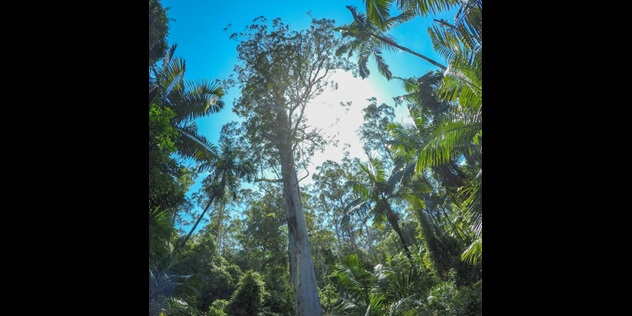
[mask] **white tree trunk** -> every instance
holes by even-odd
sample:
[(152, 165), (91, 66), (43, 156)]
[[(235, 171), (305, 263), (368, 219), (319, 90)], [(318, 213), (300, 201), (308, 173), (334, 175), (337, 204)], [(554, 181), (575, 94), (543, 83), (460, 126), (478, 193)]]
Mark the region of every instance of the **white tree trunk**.
[(305, 223), (305, 217), (295, 169), (291, 152), (290, 151), (289, 155), (281, 153), (281, 167), (283, 178), (283, 190), (285, 197), (285, 202), (287, 213), (287, 218), (290, 261), (290, 276), (292, 284), (294, 288), (294, 306), (296, 309), (296, 315), (303, 316), (322, 316), (322, 310), (318, 293), (318, 287), (316, 283), (316, 275), (314, 271), (314, 263), (312, 259), (311, 247), (307, 238), (307, 226)]
[(291, 145), (289, 137), (283, 137), (284, 139), (276, 146), (279, 150), (283, 183), (283, 191), (286, 204), (289, 244), (290, 276), (294, 291), (296, 316), (322, 316), (322, 311), (318, 291), (314, 267), (305, 219), (302, 204), (298, 182)]

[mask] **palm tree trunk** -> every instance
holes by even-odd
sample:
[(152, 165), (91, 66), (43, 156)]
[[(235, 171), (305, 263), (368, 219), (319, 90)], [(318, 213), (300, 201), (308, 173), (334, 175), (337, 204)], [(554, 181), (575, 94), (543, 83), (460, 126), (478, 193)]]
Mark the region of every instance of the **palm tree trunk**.
[[(365, 229), (367, 233), (368, 239), (369, 252), (373, 257), (374, 262), (378, 262), (380, 261), (377, 254), (375, 250), (374, 241), (371, 231), (368, 226), (369, 225), (365, 224)], [(356, 246), (356, 254), (359, 255)]]
[(350, 225), (346, 225), (346, 229), (348, 237), (349, 235), (349, 240), (351, 244), (353, 251), (356, 255), (359, 255), (358, 250), (358, 248), (355, 235), (351, 227), (348, 226)]
[(176, 244), (172, 253), (171, 259), (172, 263), (177, 253), (184, 245), (189, 239), (193, 233), (207, 211), (211, 205), (215, 197), (216, 196), (211, 196), (210, 199), (205, 208), (198, 218), (196, 222), (187, 235), (184, 240), (180, 243)]
[(406, 256), (412, 261), (412, 255), (410, 249), (409, 249), (406, 241), (400, 228), (398, 220), (399, 220), (399, 216), (393, 211), (390, 205), (387, 201), (383, 200), (387, 214), (387, 218), (390, 224), (395, 231), (399, 237), (405, 251)]
[(433, 65), (445, 71), (447, 70), (447, 67), (425, 56), (411, 50), (405, 47), (400, 45), (393, 41), (383, 36), (372, 34), (372, 36), (379, 40), (397, 48), (420, 58), (427, 61)]
[(341, 238), (340, 226), (338, 225), (336, 220), (334, 219), (333, 221), (335, 222), (334, 226), (336, 234), (337, 243), (338, 247), (338, 253), (337, 257), (338, 259), (342, 259), (342, 248), (343, 250)]
[(223, 202), (219, 207), (218, 214), (218, 220), (217, 224), (218, 226), (217, 230), (216, 241), (220, 256), (222, 253), (222, 248), (223, 224), (223, 217), (224, 209), (225, 207)]
[(442, 249), (439, 241), (436, 237), (432, 228), (431, 222), (424, 212), (423, 208), (415, 207), (415, 210), (417, 214), (421, 229), (421, 231), (426, 247), (434, 266), (438, 273), (441, 279), (446, 280), (448, 270), (450, 266), (448, 261), (445, 257), (446, 255)]
[(334, 227), (336, 235), (338, 249), (338, 253), (337, 257), (338, 259), (342, 259), (342, 245), (340, 227), (339, 221), (336, 220), (335, 215), (335, 214), (329, 204), (325, 202), (326, 206), (328, 210), (332, 211), (331, 219), (334, 224)]

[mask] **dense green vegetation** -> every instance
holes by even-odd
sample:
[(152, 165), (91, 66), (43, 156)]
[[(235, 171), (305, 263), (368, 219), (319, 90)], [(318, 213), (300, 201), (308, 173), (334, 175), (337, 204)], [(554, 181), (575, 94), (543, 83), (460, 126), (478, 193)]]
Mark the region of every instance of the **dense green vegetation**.
[[(230, 37), (238, 42), (236, 78), (224, 78), (227, 85), (240, 89), (232, 109), (244, 120), (224, 125), (217, 145), (211, 143), (197, 128), (196, 119), (224, 109), (224, 88), (217, 81), (186, 81), (186, 62), (177, 56), (177, 45), (167, 46), (168, 10), (157, 0), (149, 0), (149, 58), (150, 90), (157, 88), (157, 94), (149, 102), (149, 315), (482, 315), (482, 1), (430, 0), (365, 0), (366, 8), (347, 7), (354, 19), (349, 25), (335, 25), (335, 20), (314, 20), (307, 30), (292, 30), (279, 19), (258, 18), (243, 32)], [(364, 106), (364, 123), (358, 133), (364, 142), (366, 157), (352, 157), (347, 153), (341, 161), (327, 161), (318, 167), (309, 185), (303, 185), (296, 172), (308, 165), (314, 152), (329, 143), (315, 130), (307, 129), (303, 114), (310, 101), (330, 85), (325, 74), (340, 68), (366, 77), (371, 75), (366, 63), (375, 60), (379, 75), (402, 82), (407, 93), (396, 98), (397, 103), (408, 108), (412, 124), (394, 123), (394, 105), (378, 104), (374, 97)], [(442, 64), (396, 43), (387, 33), (393, 27), (419, 15), (423, 16), (458, 8), (454, 21), (436, 20), (427, 33), (436, 52), (446, 61)], [(403, 78), (391, 72), (381, 50), (393, 49), (417, 56), (438, 69), (412, 78)], [(203, 210), (194, 216), (192, 229), (183, 232), (178, 224), (197, 205)], [(204, 175), (202, 189), (189, 198), (186, 194), (196, 177)], [(403, 14), (391, 16), (388, 9), (393, 5)]]

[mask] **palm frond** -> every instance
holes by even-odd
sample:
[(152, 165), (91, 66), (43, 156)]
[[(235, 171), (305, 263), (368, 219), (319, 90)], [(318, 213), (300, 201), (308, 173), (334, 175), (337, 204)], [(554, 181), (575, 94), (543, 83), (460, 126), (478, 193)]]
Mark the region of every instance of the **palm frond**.
[(470, 52), (474, 51), (481, 46), (481, 38), (479, 32), (480, 30), (467, 24), (460, 24), (462, 25), (457, 25), (456, 29), (453, 29), (452, 32), (458, 39), (461, 44), (464, 51)]
[(185, 62), (175, 57), (172, 62), (166, 65), (159, 71), (157, 79), (161, 89), (161, 94), (163, 99), (168, 99), (171, 94), (181, 89), (183, 84), (185, 71)]
[(436, 53), (444, 59), (449, 61), (457, 54), (461, 51), (461, 44), (457, 37), (441, 28), (435, 25), (428, 29), (428, 33), (432, 43), (434, 49)]
[(149, 234), (152, 236), (162, 236), (167, 237), (171, 235), (175, 231), (172, 224), (171, 220), (170, 212), (166, 210), (158, 208), (149, 211)]
[(201, 80), (196, 82), (185, 82), (185, 89), (180, 93), (178, 105), (173, 108), (180, 120), (189, 120), (203, 117), (209, 114), (218, 112), (224, 107), (224, 102), (220, 98), (225, 94), (217, 82), (210, 82), (205, 80)]
[[(187, 286), (187, 281), (194, 275), (178, 275), (167, 273), (168, 269), (163, 270), (159, 269), (153, 269), (149, 268), (149, 296), (151, 297), (155, 296), (159, 294), (166, 294), (168, 295), (173, 292), (174, 288), (178, 286)], [(194, 288), (192, 289), (195, 291), (197, 290)]]
[(377, 49), (374, 52), (374, 57), (377, 63), (377, 67), (379, 72), (389, 80), (391, 80), (393, 76), (391, 71), (390, 70), (388, 65), (385, 61), (381, 53), (381, 50)]
[[(351, 58), (354, 50), (352, 48), (353, 42), (348, 42), (343, 44), (336, 49), (335, 54), (336, 56), (340, 56), (346, 53), (347, 53), (347, 57)], [(343, 36), (345, 36), (345, 33), (343, 33)]]
[(149, 220), (152, 221), (156, 222), (160, 222), (168, 218), (168, 214), (167, 210), (164, 210), (157, 207), (149, 212)]
[(468, 84), (474, 85), (471, 88), (477, 91), (482, 91), (482, 51), (479, 50), (476, 54), (464, 53), (465, 54), (455, 55), (454, 57), (450, 62), (450, 68), (447, 72), (448, 74), (453, 73), (458, 73), (459, 77), (464, 80), (468, 80)]
[(407, 93), (412, 93), (416, 91), (418, 86), (416, 80), (416, 78), (412, 77), (414, 78), (399, 78), (402, 84), (402, 86)]
[(464, 107), (480, 108), (482, 104), (482, 39), (481, 35), (482, 29), (482, 10), (477, 5), (467, 10), (467, 15), (461, 15), (455, 25), (450, 25), (446, 28), (442, 27), (448, 22), (441, 21), (441, 27), (435, 25), (428, 30), (435, 51), (449, 61), (449, 66), (445, 73), (442, 84), (439, 88), (439, 93), (444, 100), (459, 100), (459, 104)]
[(482, 233), (482, 168), (472, 181), (474, 182), (459, 192), (461, 197), (465, 197), (459, 205), (460, 209), (464, 212), (464, 216), (477, 236)]
[(176, 120), (179, 121), (198, 118), (213, 113), (220, 111), (223, 107), (225, 103), (220, 99), (225, 95), (218, 81), (213, 82), (205, 80), (200, 80), (192, 82), (185, 82), (184, 77), (186, 70), (185, 60), (174, 57), (160, 69), (156, 71), (156, 76), (160, 91), (161, 99), (165, 105), (171, 108), (176, 114)]
[(405, 181), (409, 180), (415, 173), (415, 167), (416, 167), (415, 163), (408, 163), (402, 166), (396, 166), (390, 176), (387, 180), (386, 185), (387, 188), (394, 188), (401, 184)]
[[(388, 126), (387, 130), (392, 138), (389, 143), (395, 152), (397, 157), (414, 158), (416, 155), (417, 148), (420, 148), (424, 145), (418, 134), (418, 130), (411, 126), (405, 126), (399, 123), (393, 123)], [(414, 117), (415, 123), (419, 125), (424, 119), (420, 117)]]
[(467, 4), (461, 7), (455, 16), (455, 25), (459, 26), (462, 25), (467, 28), (478, 41), (482, 43), (482, 0), (467, 1), (469, 2)]
[(423, 209), (426, 207), (425, 204), (424, 200), (423, 200), (418, 196), (413, 194), (409, 194), (405, 196), (406, 199), (411, 205), (414, 209)]
[(355, 311), (360, 310), (359, 306), (355, 303), (347, 300), (342, 299), (332, 307), (331, 311), (327, 312), (322, 315), (327, 316), (336, 316), (353, 315)]
[[(351, 214), (356, 212), (359, 210), (363, 209), (367, 209), (369, 204), (364, 198), (357, 198), (346, 204), (344, 208), (343, 207), (343, 212), (346, 214)], [(363, 186), (357, 189), (360, 190), (364, 190), (361, 188), (366, 188)]]
[(344, 207), (343, 212), (343, 217), (341, 221), (341, 225), (346, 225), (350, 220), (352, 216), (357, 216), (360, 220), (360, 226), (364, 226), (367, 221), (368, 221), (370, 213), (372, 212), (372, 201), (368, 200), (364, 198), (358, 198), (349, 203)]
[(392, 29), (392, 28), (402, 24), (414, 18), (417, 15), (413, 12), (415, 11), (407, 10), (396, 16), (391, 18), (386, 21), (387, 29)]
[(370, 70), (369, 70), (367, 65), (368, 61), (368, 56), (366, 55), (360, 55), (358, 58), (358, 64), (359, 72), (360, 76), (364, 79), (370, 75)]
[(392, 52), (398, 52), (402, 50), (402, 46), (398, 45), (396, 41), (394, 40), (392, 36), (382, 33), (373, 33), (374, 35), (371, 39), (372, 45), (379, 48), (385, 49)]
[(482, 51), (473, 56), (457, 56), (451, 61), (450, 66), (437, 90), (441, 98), (447, 101), (458, 100), (461, 106), (475, 110), (481, 109), (482, 103)]
[(446, 163), (451, 159), (456, 157), (460, 153), (464, 152), (472, 143), (474, 138), (482, 128), (481, 122), (471, 119), (454, 117), (451, 119), (447, 119), (440, 123), (433, 133), (429, 137), (419, 154), (416, 171), (419, 173), (427, 166), (435, 166)]
[(356, 28), (358, 26), (363, 26), (367, 24), (366, 17), (363, 13), (359, 13), (357, 10), (357, 7), (348, 5), (345, 7), (351, 12), (354, 19), (354, 20), (355, 21), (351, 22), (356, 24)]
[(449, 10), (456, 5), (461, 4), (461, 0), (397, 0), (398, 8), (402, 10), (411, 10), (420, 15), (424, 17), (430, 14), (436, 14), (440, 12)]
[(385, 308), (386, 296), (378, 293), (372, 292), (369, 296), (369, 304), (365, 312), (364, 316), (382, 316), (385, 312)]
[[(376, 182), (375, 179), (375, 177), (372, 170), (370, 166), (371, 166), (370, 161), (366, 163), (360, 162), (357, 165), (360, 169), (362, 171), (362, 175), (367, 176), (370, 182)], [(356, 181), (349, 181), (352, 183), (358, 182)], [(366, 185), (366, 187), (369, 187), (369, 185)]]
[(471, 81), (462, 73), (450, 71), (451, 72), (447, 73), (438, 89), (439, 97), (447, 101), (452, 101), (457, 100), (459, 105), (463, 108), (473, 111), (480, 111), (482, 104), (482, 87), (479, 86)]
[(366, 0), (366, 10), (367, 18), (377, 26), (385, 30), (389, 25), (389, 20), (391, 20), (390, 13), (390, 7), (392, 0)]
[(178, 153), (184, 157), (191, 158), (198, 160), (211, 162), (219, 157), (216, 146), (210, 143), (203, 135), (199, 134), (196, 124), (192, 121), (187, 124), (181, 124), (177, 126), (178, 131), (182, 134), (183, 137), (179, 137), (176, 143), (178, 149)]
[(162, 61), (163, 65), (168, 65), (173, 57), (175, 53), (175, 51), (177, 47), (177, 42), (175, 45), (174, 43), (166, 53)]
[(336, 283), (342, 286), (346, 292), (360, 298), (360, 302), (354, 302), (357, 304), (359, 303), (365, 305), (369, 300), (369, 290), (371, 287), (371, 273), (364, 269), (362, 262), (358, 256), (354, 254), (342, 258), (341, 262), (334, 265), (332, 275)]
[(360, 166), (365, 173), (370, 177), (372, 183), (386, 183), (386, 171), (383, 163), (380, 159), (373, 157), (369, 156), (369, 159), (366, 165), (361, 163)]
[(430, 315), (427, 311), (423, 310), (424, 304), (421, 300), (417, 299), (417, 295), (412, 295), (407, 297), (401, 298), (391, 304), (388, 311), (388, 315), (416, 316), (421, 315)]
[(461, 255), (461, 260), (468, 263), (472, 264), (476, 264), (478, 262), (482, 259), (482, 236), (480, 236), (480, 237), (473, 241), (469, 246)]

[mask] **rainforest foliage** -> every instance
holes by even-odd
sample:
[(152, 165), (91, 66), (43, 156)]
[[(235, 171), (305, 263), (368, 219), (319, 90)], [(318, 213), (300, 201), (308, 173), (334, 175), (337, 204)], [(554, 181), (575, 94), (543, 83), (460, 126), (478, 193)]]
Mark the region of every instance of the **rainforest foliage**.
[[(186, 79), (186, 62), (177, 56), (177, 44), (167, 45), (168, 11), (159, 0), (149, 0), (149, 197), (148, 222), (149, 246), (148, 287), (149, 315), (482, 315), (482, 1), (430, 0), (365, 0), (366, 8), (347, 7), (354, 22), (337, 26), (334, 20), (313, 19), (310, 28), (294, 31), (280, 19), (257, 18), (247, 29), (230, 37), (238, 43), (235, 77), (190, 82)], [(347, 152), (340, 161), (325, 161), (308, 182), (299, 175), (317, 149), (334, 145), (306, 124), (304, 114), (311, 100), (333, 85), (326, 75), (336, 70), (349, 71), (364, 78), (377, 75), (401, 82), (407, 93), (394, 97), (394, 104), (380, 104), (372, 97), (363, 107), (364, 122), (357, 132), (364, 143), (365, 157), (353, 157)], [(397, 43), (389, 34), (390, 29), (417, 16), (432, 17), (436, 12), (457, 9), (454, 21), (438, 20), (425, 32), (442, 61), (434, 60)], [(240, 89), (232, 109), (243, 121), (224, 124), (217, 145), (199, 130), (195, 119), (215, 114), (224, 108), (224, 90), (230, 86)], [(408, 79), (392, 72), (381, 52), (387, 49), (410, 54), (427, 62), (436, 69)], [(405, 106), (410, 117), (409, 124), (395, 121), (394, 106)], [(195, 179), (202, 179), (202, 188), (192, 195), (186, 195)], [(379, 73), (372, 74), (367, 65), (372, 59)], [(398, 14), (392, 16), (390, 8), (397, 8)]]

